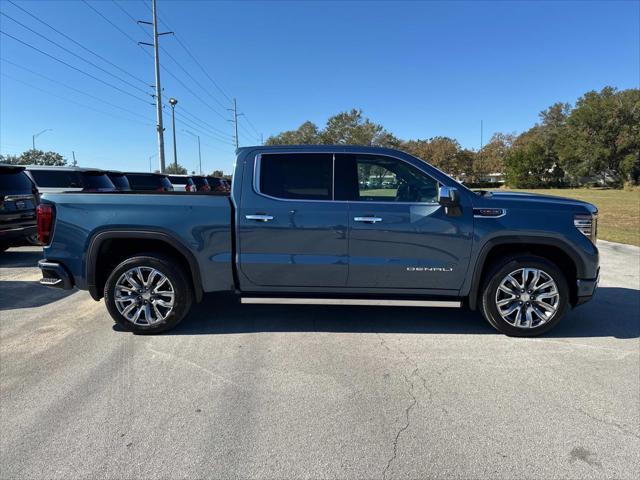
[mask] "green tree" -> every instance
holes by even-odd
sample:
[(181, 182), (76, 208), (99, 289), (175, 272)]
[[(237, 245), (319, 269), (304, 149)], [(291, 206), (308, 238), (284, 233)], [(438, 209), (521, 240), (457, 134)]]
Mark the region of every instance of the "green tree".
[(44, 152), (42, 150), (32, 149), (24, 152), (18, 156), (9, 155), (1, 160), (4, 163), (19, 165), (34, 165), (57, 166), (64, 166), (67, 162), (61, 154), (52, 151)]
[(184, 167), (178, 163), (177, 166), (175, 163), (171, 162), (165, 169), (165, 173), (168, 174), (180, 175), (187, 174), (188, 170)]
[(493, 135), (488, 143), (478, 152), (475, 170), (478, 175), (489, 173), (503, 173), (505, 168), (504, 161), (511, 148), (516, 137), (514, 134), (507, 134), (498, 132)]
[(214, 170), (212, 174), (213, 177), (221, 178), (224, 177), (224, 172), (221, 170)]
[(393, 148), (398, 148), (402, 142), (381, 126), (372, 122), (367, 118), (363, 116), (362, 111), (358, 109), (353, 109), (333, 116), (328, 119), (324, 129), (320, 129), (313, 123), (309, 121), (305, 122), (297, 130), (285, 131), (268, 138), (265, 143), (269, 145), (318, 144), (340, 144), (374, 146), (381, 146)]
[(549, 155), (548, 146), (540, 126), (536, 126), (518, 137), (504, 159), (507, 185), (517, 188), (536, 188), (557, 186), (561, 184), (564, 173), (558, 166), (556, 160), (553, 155)]
[(403, 143), (403, 149), (409, 153), (425, 161), (450, 174), (458, 176), (461, 171), (459, 164), (461, 148), (457, 140), (446, 137), (439, 136), (424, 140), (414, 140)]
[(640, 155), (640, 89), (631, 89), (619, 91), (612, 87), (605, 87), (600, 92), (592, 91), (587, 93), (578, 100), (575, 107), (567, 119), (565, 128), (559, 140), (558, 151), (561, 164), (572, 177), (600, 175), (605, 179), (610, 178), (617, 182), (638, 177), (638, 159)]

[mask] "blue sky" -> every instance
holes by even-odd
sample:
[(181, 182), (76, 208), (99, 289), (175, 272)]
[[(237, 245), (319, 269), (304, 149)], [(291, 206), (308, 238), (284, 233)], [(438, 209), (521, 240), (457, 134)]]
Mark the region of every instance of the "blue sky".
[[(486, 141), (494, 131), (519, 132), (534, 124), (540, 111), (556, 101), (574, 102), (584, 92), (611, 84), (621, 89), (640, 86), (640, 1), (437, 2), (330, 1), (318, 2), (236, 2), (158, 0), (160, 15), (226, 94), (221, 93), (171, 36), (161, 37), (162, 46), (192, 75), (192, 79), (162, 51), (162, 62), (182, 83), (164, 71), (162, 77), (165, 98), (177, 97), (178, 161), (193, 171), (197, 164), (196, 140), (182, 129), (201, 134), (204, 170), (230, 170), (233, 162), (232, 125), (225, 120), (228, 97), (235, 97), (250, 123), (241, 117), (240, 145), (257, 144), (259, 131), (266, 137), (310, 120), (322, 126), (329, 115), (355, 107), (402, 138), (427, 138), (438, 135), (456, 137), (464, 147), (479, 148), (481, 119)], [(153, 64), (150, 56), (81, 1), (13, 1), (122, 69), (116, 69), (52, 31), (5, 0), (0, 0), (1, 11), (130, 83), (126, 84), (42, 39), (4, 16), (0, 16), (0, 29), (128, 92), (119, 91), (42, 55), (5, 36), (0, 36), (0, 56), (9, 62), (0, 63), (0, 153), (18, 153), (30, 147), (33, 133), (52, 128), (36, 140), (38, 148), (62, 152), (69, 160), (74, 150), (80, 165), (129, 170), (149, 170), (149, 157), (156, 153), (155, 112), (147, 85), (153, 85)], [(149, 41), (144, 32), (112, 0), (90, 1), (91, 5), (135, 40)], [(135, 19), (150, 19), (149, 0), (117, 1)], [(169, 111), (165, 111), (167, 162), (172, 160)], [(32, 72), (46, 75), (66, 85), (54, 83)], [(183, 123), (182, 107), (191, 115)]]

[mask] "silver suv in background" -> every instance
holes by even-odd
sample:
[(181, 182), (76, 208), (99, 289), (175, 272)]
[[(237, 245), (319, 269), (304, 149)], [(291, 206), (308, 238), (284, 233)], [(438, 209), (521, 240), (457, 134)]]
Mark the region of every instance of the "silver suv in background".
[(27, 166), (26, 170), (37, 186), (40, 193), (57, 193), (74, 191), (91, 192), (114, 191), (117, 189), (105, 171), (98, 169), (75, 167), (33, 166)]

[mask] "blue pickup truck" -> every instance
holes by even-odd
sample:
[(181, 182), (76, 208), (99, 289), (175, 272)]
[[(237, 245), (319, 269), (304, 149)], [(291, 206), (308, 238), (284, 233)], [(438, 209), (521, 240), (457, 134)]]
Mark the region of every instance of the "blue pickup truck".
[(238, 149), (231, 194), (172, 192), (61, 193), (44, 195), (38, 214), (38, 227), (46, 258), (38, 263), (43, 273), (42, 284), (54, 287), (87, 289), (95, 300), (103, 299), (115, 322), (137, 333), (156, 333), (175, 327), (187, 314), (192, 304), (209, 292), (233, 292), (242, 303), (324, 304), (468, 308), (480, 311), (492, 326), (510, 336), (535, 336), (554, 328), (567, 309), (591, 299), (599, 279), (598, 252), (596, 247), (597, 209), (591, 204), (564, 198), (516, 193), (474, 192), (420, 159), (399, 151), (380, 148), (343, 146), (277, 146)]

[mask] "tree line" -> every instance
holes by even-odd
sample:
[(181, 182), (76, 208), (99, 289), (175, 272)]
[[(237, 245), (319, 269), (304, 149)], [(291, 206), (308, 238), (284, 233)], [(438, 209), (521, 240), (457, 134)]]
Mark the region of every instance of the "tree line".
[(282, 132), (267, 139), (266, 145), (317, 144), (339, 144), (377, 146), (399, 149), (411, 154), (466, 182), (479, 184), (490, 180), (500, 174), (509, 186), (516, 188), (538, 188), (583, 185), (593, 183), (620, 186), (627, 181), (636, 185), (640, 183), (640, 89), (617, 90), (613, 87), (606, 87), (599, 91), (588, 91), (573, 104), (557, 103), (540, 112), (538, 123), (523, 133), (495, 133), (487, 144), (478, 150), (463, 148), (455, 138), (436, 136), (427, 139), (403, 140), (394, 135), (381, 125), (373, 122), (364, 116), (362, 110), (354, 109), (330, 117), (323, 129), (308, 120), (296, 129)]

